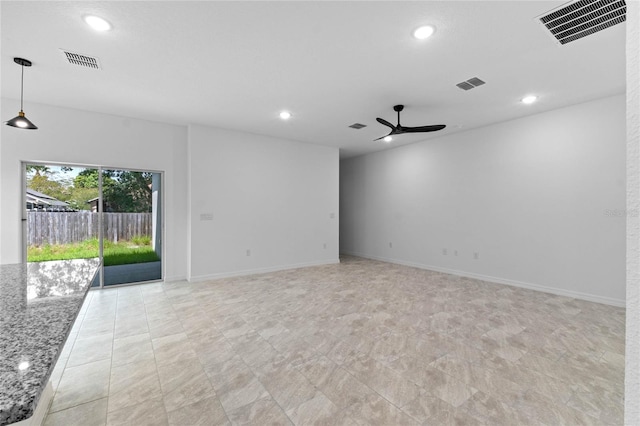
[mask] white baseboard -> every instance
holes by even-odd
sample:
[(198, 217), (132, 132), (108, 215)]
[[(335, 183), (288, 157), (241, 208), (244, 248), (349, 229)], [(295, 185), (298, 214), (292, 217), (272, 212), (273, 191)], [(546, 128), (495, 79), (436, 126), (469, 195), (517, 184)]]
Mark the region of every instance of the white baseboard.
[(187, 281), (187, 277), (185, 276), (172, 276), (170, 277), (165, 277), (163, 281), (166, 282)]
[(547, 293), (603, 304), (620, 307), (626, 307), (625, 300), (595, 295), (591, 294), (535, 284), (509, 279), (456, 270), (429, 265), (395, 259), (376, 256), (353, 252), (342, 252), (342, 254), (397, 264), (459, 276), (477, 279), (494, 283), (507, 285)]
[(226, 272), (206, 275), (192, 276), (186, 279), (190, 282), (199, 282), (217, 279), (251, 275), (288, 270), (314, 266), (328, 265), (340, 263), (338, 259), (330, 261), (319, 261), (296, 264), (284, 265), (246, 270)]

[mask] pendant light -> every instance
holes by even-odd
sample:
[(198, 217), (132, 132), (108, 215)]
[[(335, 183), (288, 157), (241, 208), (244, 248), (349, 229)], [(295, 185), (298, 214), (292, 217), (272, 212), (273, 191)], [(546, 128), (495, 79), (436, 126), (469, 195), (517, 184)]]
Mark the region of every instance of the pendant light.
[(38, 127), (34, 125), (31, 121), (27, 119), (23, 111), (23, 88), (24, 70), (24, 66), (29, 67), (33, 64), (29, 60), (15, 57), (14, 60), (15, 63), (21, 66), (21, 99), (20, 110), (17, 116), (10, 120), (5, 123), (6, 125), (19, 128), (26, 129), (37, 129)]

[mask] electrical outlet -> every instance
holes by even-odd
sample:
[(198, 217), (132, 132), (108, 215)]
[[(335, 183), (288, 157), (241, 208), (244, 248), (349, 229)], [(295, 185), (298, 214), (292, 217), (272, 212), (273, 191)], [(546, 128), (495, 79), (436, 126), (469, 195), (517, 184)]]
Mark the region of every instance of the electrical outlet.
[(325, 249), (327, 249), (327, 245), (325, 242), (323, 245), (324, 250)]
[(445, 248), (442, 249), (442, 254), (445, 255), (447, 255), (447, 249)]
[(474, 259), (477, 260), (479, 259), (479, 252), (474, 252)]
[(329, 217), (330, 219), (334, 219), (335, 217), (335, 213), (331, 212), (333, 213), (330, 213)]
[(458, 251), (456, 250), (454, 250), (454, 256), (458, 256)]
[(201, 213), (200, 216), (200, 220), (203, 221), (212, 221), (213, 219), (213, 213), (207, 212), (209, 213)]
[(248, 249), (246, 251), (246, 256), (251, 256), (251, 251), (252, 250)]
[(389, 242), (389, 248), (393, 248), (393, 246), (392, 242)]

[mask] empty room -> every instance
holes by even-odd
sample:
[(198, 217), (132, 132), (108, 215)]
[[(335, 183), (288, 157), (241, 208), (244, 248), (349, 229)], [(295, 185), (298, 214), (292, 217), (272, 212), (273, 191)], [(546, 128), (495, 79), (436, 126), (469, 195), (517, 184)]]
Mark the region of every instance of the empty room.
[(640, 2), (620, 0), (301, 2), (144, 1), (0, 1), (1, 68), (0, 187), (0, 426), (9, 425), (635, 425), (640, 424), (640, 32)]

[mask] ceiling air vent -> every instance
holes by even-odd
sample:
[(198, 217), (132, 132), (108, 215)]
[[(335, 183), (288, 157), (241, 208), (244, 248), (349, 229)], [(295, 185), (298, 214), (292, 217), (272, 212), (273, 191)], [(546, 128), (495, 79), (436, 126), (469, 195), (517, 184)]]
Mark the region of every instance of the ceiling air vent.
[(456, 86), (463, 90), (469, 90), (481, 85), (485, 84), (485, 82), (480, 79), (476, 77), (474, 77), (466, 81), (456, 84)]
[(366, 125), (358, 123), (355, 123), (353, 124), (347, 127), (349, 127), (355, 129), (360, 129), (366, 127)]
[(98, 58), (80, 54), (67, 51), (61, 48), (61, 50), (69, 64), (75, 65), (87, 68), (96, 69), (101, 69), (101, 67)]
[(551, 34), (555, 38), (559, 44), (563, 45), (625, 21), (626, 19), (626, 4), (624, 0), (580, 0), (553, 10), (537, 18)]

